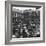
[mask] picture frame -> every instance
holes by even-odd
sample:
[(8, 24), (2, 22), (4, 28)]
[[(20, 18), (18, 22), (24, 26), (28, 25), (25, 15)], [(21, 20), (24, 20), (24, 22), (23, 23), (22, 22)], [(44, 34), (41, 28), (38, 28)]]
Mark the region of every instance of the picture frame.
[[(42, 43), (45, 42), (45, 2), (5, 1), (5, 44), (27, 44), (27, 43)], [(31, 39), (30, 40), (27, 38), (27, 41), (26, 38), (25, 39), (23, 38), (23, 39), (15, 38), (12, 42), (10, 40), (12, 40), (12, 16), (11, 15), (12, 15), (12, 7), (14, 7), (19, 9), (20, 8), (20, 9), (29, 9), (31, 6), (33, 9), (35, 8), (36, 10), (42, 7), (42, 9), (41, 10), (44, 10), (40, 13), (40, 17), (41, 19), (40, 19), (40, 24), (42, 24), (41, 29), (40, 30), (42, 31), (40, 33), (42, 33), (42, 34), (40, 34), (41, 36), (40, 36), (41, 38), (39, 38), (37, 39), (37, 37), (34, 38), (34, 37)], [(18, 40), (19, 39), (19, 41), (15, 41), (15, 39)], [(14, 12), (16, 9), (13, 9)], [(29, 8), (26, 8), (26, 7), (29, 7)], [(22, 13), (24, 12), (21, 11)], [(19, 12), (19, 11), (18, 11)], [(24, 39), (24, 40), (23, 40)], [(21, 40), (21, 41), (20, 41)]]

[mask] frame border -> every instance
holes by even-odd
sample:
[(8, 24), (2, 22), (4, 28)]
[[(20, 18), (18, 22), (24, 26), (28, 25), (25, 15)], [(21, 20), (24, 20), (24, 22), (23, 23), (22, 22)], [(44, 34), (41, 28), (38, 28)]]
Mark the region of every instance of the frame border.
[[(9, 45), (9, 44), (28, 44), (28, 43), (44, 43), (45, 42), (45, 2), (5, 1), (5, 43), (6, 45)], [(9, 5), (11, 5), (11, 4), (26, 4), (26, 5), (30, 5), (31, 4), (31, 5), (34, 4), (35, 5), (37, 4), (37, 5), (43, 5), (43, 40), (42, 41), (22, 41), (22, 42), (9, 42), (10, 38), (9, 36), (10, 34), (9, 34), (9, 28), (8, 28), (9, 27)], [(11, 7), (11, 6), (10, 7)]]

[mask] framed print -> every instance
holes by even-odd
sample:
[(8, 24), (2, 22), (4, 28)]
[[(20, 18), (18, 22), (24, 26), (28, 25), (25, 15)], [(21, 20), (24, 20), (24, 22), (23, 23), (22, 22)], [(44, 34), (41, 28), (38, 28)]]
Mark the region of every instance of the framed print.
[(43, 2), (31, 2), (17, 1), (6, 1), (5, 4), (5, 28), (6, 26), (5, 30), (6, 28), (5, 33), (5, 44), (19, 44), (32, 43), (40, 43), (45, 42), (45, 3)]

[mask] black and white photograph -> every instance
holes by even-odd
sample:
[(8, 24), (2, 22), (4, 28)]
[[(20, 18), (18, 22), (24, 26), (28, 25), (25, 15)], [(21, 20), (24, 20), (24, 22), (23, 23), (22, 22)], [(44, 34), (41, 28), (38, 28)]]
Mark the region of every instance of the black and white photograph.
[(45, 38), (44, 33), (45, 35), (44, 26), (45, 26), (44, 23), (44, 17), (46, 16), (43, 16), (44, 14), (43, 10), (44, 11), (45, 10), (44, 5), (46, 4), (42, 3), (44, 4), (37, 2), (13, 2), (9, 1), (11, 2), (6, 2), (6, 4), (8, 4), (6, 8), (6, 16), (7, 14), (6, 19), (6, 44), (7, 44), (9, 40), (9, 43), (12, 43), (21, 42), (19, 43), (23, 42), (21, 43), (25, 42), (26, 44), (27, 41), (31, 43), (36, 42), (44, 42), (45, 39), (43, 38)]
[(12, 37), (15, 38), (27, 38), (36, 37), (40, 37), (40, 11), (39, 10), (35, 10), (37, 9), (32, 7), (31, 8), (23, 7), (17, 7), (13, 6), (12, 9), (12, 14), (11, 12), (12, 20)]

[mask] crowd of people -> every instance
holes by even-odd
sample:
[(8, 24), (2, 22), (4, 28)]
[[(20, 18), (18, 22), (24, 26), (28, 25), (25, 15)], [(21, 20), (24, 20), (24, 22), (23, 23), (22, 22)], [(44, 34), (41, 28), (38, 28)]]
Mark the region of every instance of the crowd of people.
[(23, 13), (17, 12), (12, 12), (12, 37), (19, 38), (25, 38), (36, 37), (40, 37), (40, 12), (39, 11), (35, 11), (29, 10), (31, 11), (27, 10), (24, 10)]

